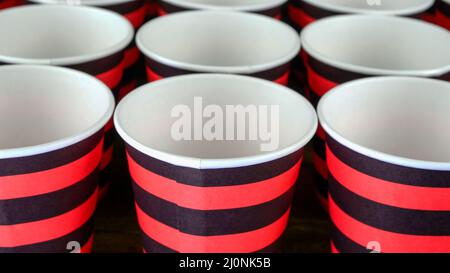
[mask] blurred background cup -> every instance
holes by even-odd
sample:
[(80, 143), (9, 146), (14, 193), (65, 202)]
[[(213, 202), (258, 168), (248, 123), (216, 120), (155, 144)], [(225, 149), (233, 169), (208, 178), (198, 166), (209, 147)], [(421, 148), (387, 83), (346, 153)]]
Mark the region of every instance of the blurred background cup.
[(17, 6), (22, 5), (24, 2), (24, 0), (0, 0), (0, 10)]
[(0, 137), (0, 252), (37, 252), (41, 253), (70, 252), (90, 252), (93, 236), (93, 218), (98, 192), (98, 168), (101, 161), (105, 125), (112, 116), (114, 108), (114, 99), (108, 88), (98, 80), (86, 74), (70, 69), (46, 66), (9, 65), (0, 67), (0, 127), (2, 133)]
[(145, 24), (138, 32), (136, 36), (137, 45), (145, 57), (148, 80), (153, 81), (163, 78), (192, 73), (218, 73), (243, 74), (265, 79), (286, 85), (289, 77), (291, 60), (297, 55), (300, 49), (300, 39), (294, 29), (279, 21), (260, 15), (222, 11), (191, 11), (177, 13), (157, 18)]
[(329, 178), (330, 184), (330, 214), (332, 222), (332, 234), (333, 252), (398, 252), (402, 253), (417, 252), (450, 252), (450, 154), (450, 83), (433, 79), (400, 77), (379, 77), (356, 81), (337, 87), (323, 97), (318, 105), (318, 112), (321, 124), (327, 134), (327, 161), (330, 172)]
[(282, 9), (287, 0), (160, 0), (158, 4), (159, 6), (158, 11), (159, 15), (165, 15), (171, 13), (190, 10), (210, 10), (233, 11), (239, 11), (256, 13), (272, 17), (280, 20), (282, 16)]
[[(2, 40), (0, 47), (0, 64), (36, 64), (62, 66), (82, 71), (96, 77), (102, 81), (112, 90), (118, 89), (123, 73), (124, 50), (133, 38), (133, 29), (130, 23), (122, 17), (113, 12), (92, 7), (72, 7), (61, 5), (29, 5), (5, 10), (0, 13), (0, 36)], [(113, 141), (114, 133), (112, 121), (107, 124), (104, 151), (104, 157), (101, 164), (101, 168), (105, 177), (102, 181), (107, 181), (108, 173), (106, 169), (111, 160), (113, 152)]]
[[(75, 0), (71, 1), (65, 0), (27, 0), (28, 3), (35, 4), (55, 4), (73, 6), (91, 6), (106, 9), (120, 14), (130, 22), (136, 30), (146, 22), (151, 2), (148, 0)], [(121, 100), (119, 99), (138, 86), (138, 72), (142, 69), (143, 63), (139, 63), (140, 59), (140, 53), (135, 44), (133, 39), (124, 51), (124, 64), (123, 62), (124, 69), (123, 76), (119, 86), (116, 88), (115, 92), (116, 100)]]
[[(367, 77), (392, 75), (436, 78), (446, 81), (450, 81), (450, 36), (449, 32), (440, 27), (410, 18), (363, 15), (344, 15), (320, 20), (310, 25), (304, 29), (301, 36), (302, 44), (306, 57), (309, 92), (308, 96), (313, 105), (317, 105), (318, 100), (327, 92), (338, 85), (349, 81)], [(313, 162), (318, 174), (316, 179), (319, 196), (324, 200), (327, 196), (327, 170), (325, 162), (325, 134), (320, 127), (313, 141)]]
[[(145, 85), (127, 95), (118, 105), (114, 120), (118, 132), (125, 141), (129, 167), (133, 183), (138, 220), (143, 233), (145, 252), (271, 252), (276, 250), (276, 245), (286, 226), (288, 220), (293, 192), (303, 156), (303, 148), (313, 136), (318, 124), (314, 109), (306, 99), (286, 87), (264, 80), (238, 75), (212, 74), (197, 74), (174, 77)], [(250, 109), (259, 109), (257, 115), (259, 130), (265, 126), (263, 112), (259, 112), (265, 106), (272, 137), (279, 134), (279, 143), (271, 149), (262, 148), (268, 139), (245, 137), (238, 140), (239, 128), (250, 131), (255, 117)], [(219, 136), (210, 139), (205, 132), (212, 116), (223, 122), (219, 115), (221, 110), (227, 121), (220, 134), (226, 138)], [(235, 116), (226, 114), (228, 107), (241, 105), (248, 112)], [(174, 138), (174, 129), (176, 133), (183, 131), (194, 138)], [(173, 128), (183, 120), (186, 122), (186, 131)], [(220, 124), (213, 130), (219, 130)]]
[(438, 0), (437, 5), (436, 22), (443, 27), (450, 31), (450, 0)]

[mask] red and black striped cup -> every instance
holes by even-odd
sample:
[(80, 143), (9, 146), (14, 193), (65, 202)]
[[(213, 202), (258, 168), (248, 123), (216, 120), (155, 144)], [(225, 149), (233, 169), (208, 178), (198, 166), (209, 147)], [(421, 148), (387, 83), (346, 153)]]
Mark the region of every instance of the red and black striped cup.
[(406, 77), (379, 77), (355, 81), (335, 88), (321, 99), (318, 108), (320, 122), (326, 133), (326, 148), (330, 187), (329, 211), (332, 222), (332, 238), (333, 252), (362, 252), (413, 253), (450, 252), (450, 131), (448, 127), (450, 123), (450, 83), (433, 79)]
[(300, 40), (295, 30), (280, 21), (264, 16), (246, 13), (223, 11), (187, 11), (173, 14), (157, 18), (145, 24), (138, 32), (136, 36), (136, 43), (145, 57), (148, 80), (153, 81), (168, 77), (193, 73), (218, 73), (243, 74), (265, 79), (286, 85), (289, 77), (291, 60), (297, 55), (300, 49)]
[(450, 31), (450, 0), (438, 0), (436, 14), (436, 20), (437, 24), (438, 24)]
[(0, 126), (1, 130), (0, 143), (0, 253), (35, 252), (43, 253), (56, 252), (90, 252), (93, 238), (93, 218), (98, 192), (98, 171), (101, 160), (104, 137), (104, 126), (112, 116), (114, 108), (114, 99), (108, 88), (95, 78), (80, 72), (64, 68), (45, 66), (9, 65), (0, 67)]
[(428, 18), (428, 12), (432, 13), (434, 0), (410, 0), (406, 1), (392, 0), (349, 0), (345, 1), (341, 0), (291, 0), (288, 10), (290, 20), (299, 28), (303, 28), (314, 21), (331, 16), (346, 14), (365, 14), (380, 15), (403, 16), (419, 18), (423, 17)]
[[(0, 64), (37, 64), (63, 66), (81, 71), (96, 77), (102, 81), (112, 90), (118, 87), (123, 74), (123, 51), (133, 39), (133, 29), (130, 23), (121, 16), (109, 11), (92, 7), (72, 7), (64, 5), (29, 5), (21, 7), (9, 9), (0, 13), (0, 35), (2, 42), (0, 49)], [(112, 158), (114, 133), (112, 120), (106, 127), (104, 155), (100, 169), (104, 170), (109, 164)], [(102, 175), (107, 176), (108, 172), (104, 171)]]
[(181, 11), (196, 10), (210, 10), (233, 11), (250, 12), (272, 17), (280, 20), (282, 16), (282, 8), (288, 0), (249, 0), (231, 1), (227, 0), (223, 1), (211, 0), (159, 0), (158, 9), (158, 13), (160, 16)]
[(0, 10), (13, 7), (18, 6), (23, 4), (23, 0), (0, 0)]
[[(312, 104), (316, 105), (321, 96), (334, 87), (351, 80), (374, 76), (399, 75), (438, 78), (446, 81), (450, 80), (450, 38), (449, 32), (435, 25), (409, 18), (384, 16), (358, 15), (344, 15), (320, 20), (306, 27), (302, 32), (301, 38), (304, 51), (306, 55), (307, 73), (309, 88), (309, 97)], [(319, 192), (324, 199), (327, 195), (327, 171), (325, 160), (324, 132), (320, 128), (313, 142), (314, 148), (314, 164), (319, 174), (316, 180)]]
[[(221, 74), (194, 74), (170, 78), (142, 86), (129, 94), (118, 105), (114, 119), (117, 131), (125, 141), (129, 166), (134, 190), (138, 220), (143, 233), (144, 252), (273, 252), (287, 224), (294, 187), (301, 165), (304, 147), (314, 134), (317, 127), (317, 118), (313, 107), (306, 99), (286, 87), (264, 80), (246, 76)], [(257, 138), (251, 139), (245, 132), (256, 129), (249, 120), (258, 120), (260, 130), (266, 125), (263, 115), (255, 112), (265, 107), (270, 112), (271, 136), (279, 135), (279, 143), (269, 150), (261, 149), (268, 139)], [(192, 139), (186, 138), (180, 139), (173, 137), (180, 132), (176, 129), (180, 122), (186, 122), (186, 129), (195, 134)], [(210, 139), (206, 133), (214, 115), (217, 119), (214, 131), (219, 134)], [(235, 115), (229, 111), (231, 107), (238, 107), (248, 112)], [(227, 123), (220, 128), (222, 120), (219, 116), (221, 111)], [(182, 119), (178, 119), (181, 110), (186, 114)], [(206, 120), (202, 132), (203, 114)], [(192, 131), (187, 128), (193, 120)], [(280, 111), (274, 115), (274, 106)], [(245, 136), (237, 138), (243, 131)]]

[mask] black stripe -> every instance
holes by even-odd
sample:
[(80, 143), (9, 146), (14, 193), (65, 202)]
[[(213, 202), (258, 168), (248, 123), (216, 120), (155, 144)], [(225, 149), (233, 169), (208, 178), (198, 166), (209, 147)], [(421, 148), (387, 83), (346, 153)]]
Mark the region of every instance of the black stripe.
[(336, 249), (341, 253), (367, 253), (371, 252), (369, 250), (353, 241), (346, 236), (332, 223), (331, 224), (331, 235), (332, 241)]
[[(176, 68), (165, 65), (158, 62), (150, 58), (145, 57), (145, 61), (147, 66), (154, 72), (158, 75), (164, 78), (175, 76), (183, 75), (188, 74), (203, 73), (205, 72), (198, 72), (181, 69)], [(290, 64), (286, 63), (275, 68), (260, 72), (249, 74), (244, 74), (246, 75), (273, 81), (278, 79), (286, 73), (290, 68)]]
[(25, 174), (47, 170), (59, 167), (67, 164), (79, 159), (93, 150), (100, 142), (103, 136), (103, 129), (90, 137), (70, 146), (54, 151), (42, 154), (24, 157), (5, 159), (0, 159), (0, 176), (5, 176)]
[(97, 188), (98, 178), (98, 172), (96, 170), (80, 181), (71, 186), (57, 191), (36, 196), (4, 200), (0, 200), (0, 225), (12, 225), (42, 220), (58, 216), (63, 214), (78, 207), (91, 197)]
[(221, 169), (197, 169), (173, 165), (169, 163), (153, 158), (142, 153), (129, 145), (126, 145), (128, 153), (137, 164), (150, 171), (159, 175), (176, 181), (179, 183), (196, 186), (206, 187), (227, 186), (248, 184), (269, 179), (279, 175), (287, 171), (291, 168), (299, 161), (303, 154), (302, 149), (284, 157), (279, 159), (259, 164), (249, 166)]
[(100, 190), (100, 191), (108, 185), (111, 184), (114, 178), (115, 171), (113, 165), (114, 164), (108, 164), (104, 169), (99, 171), (99, 176), (98, 183)]
[(317, 108), (319, 102), (321, 98), (321, 97), (317, 95), (314, 91), (313, 92), (309, 86), (304, 88), (307, 89), (308, 99), (312, 105), (316, 108)]
[(438, 7), (439, 11), (445, 15), (445, 16), (450, 18), (450, 4), (447, 3), (443, 1), (438, 1)]
[(129, 2), (121, 3), (113, 5), (99, 6), (101, 5), (96, 6), (98, 7), (110, 10), (118, 13), (124, 15), (135, 11), (141, 8), (145, 5), (145, 1), (143, 0), (135, 0)]
[(358, 171), (373, 177), (392, 182), (407, 185), (427, 187), (437, 187), (450, 188), (450, 171), (427, 170), (401, 166), (385, 162), (368, 157), (352, 150), (339, 143), (327, 134), (327, 145), (335, 156), (348, 166)]
[(113, 128), (105, 132), (104, 139), (103, 151), (105, 151), (114, 146), (114, 141), (117, 134), (115, 129)]
[(342, 13), (335, 12), (328, 10), (323, 9), (309, 4), (301, 0), (291, 0), (290, 4), (297, 8), (303, 10), (306, 14), (315, 19), (319, 19), (331, 16), (342, 14)]
[(124, 54), (123, 50), (109, 56), (96, 60), (80, 64), (65, 66), (65, 67), (81, 71), (91, 75), (96, 76), (103, 73), (111, 70), (116, 67), (122, 62), (124, 55)]
[(211, 210), (198, 210), (181, 207), (176, 204), (157, 197), (141, 188), (138, 184), (133, 183), (134, 194), (137, 204), (146, 214), (164, 224), (188, 234), (206, 236), (233, 234), (241, 233), (251, 231), (262, 228), (271, 224), (284, 215), (291, 205), (293, 193), (293, 187), (285, 193), (271, 201), (261, 204), (253, 206), (233, 209)]
[[(142, 232), (143, 243), (145, 251), (148, 253), (176, 253), (178, 252), (161, 244), (157, 242)], [(279, 253), (281, 250), (282, 240), (282, 236), (280, 236), (277, 240), (268, 246), (260, 250), (255, 252), (256, 253)]]
[(312, 70), (324, 78), (337, 84), (341, 84), (350, 81), (369, 77), (369, 75), (359, 74), (361, 73), (356, 73), (344, 70), (331, 66), (320, 61), (308, 54), (307, 61)]
[(382, 204), (364, 198), (350, 191), (343, 186), (329, 173), (330, 194), (337, 206), (343, 210), (346, 214), (360, 222), (372, 227), (386, 231), (409, 235), (450, 236), (450, 211), (432, 211), (405, 209)]
[(324, 199), (328, 199), (328, 180), (324, 178), (316, 171), (314, 171), (314, 176), (313, 176), (315, 188), (316, 188), (317, 193), (321, 195)]
[(312, 142), (313, 150), (316, 155), (323, 160), (326, 161), (326, 146), (325, 142), (319, 137), (320, 136), (314, 135)]
[(52, 240), (29, 245), (16, 247), (0, 247), (0, 253), (67, 253), (71, 251), (67, 249), (68, 243), (72, 241), (78, 242), (82, 247), (86, 244), (93, 233), (94, 221), (94, 215), (89, 220), (78, 229), (64, 236)]

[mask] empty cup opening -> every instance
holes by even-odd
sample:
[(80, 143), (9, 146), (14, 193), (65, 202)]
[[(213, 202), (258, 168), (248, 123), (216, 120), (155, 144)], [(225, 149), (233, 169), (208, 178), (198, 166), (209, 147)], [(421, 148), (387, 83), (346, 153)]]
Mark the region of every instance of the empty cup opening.
[[(103, 6), (107, 6), (121, 4), (136, 1), (134, 0), (77, 0), (78, 5), (82, 5)], [(70, 1), (64, 0), (29, 0), (29, 1), (34, 3), (51, 4), (70, 4)]]
[(228, 9), (232, 10), (253, 11), (257, 11), (264, 10), (277, 7), (282, 5), (288, 1), (286, 0), (161, 0), (164, 2), (174, 5), (190, 9)]
[(434, 0), (410, 0), (406, 1), (392, 0), (302, 0), (311, 5), (335, 12), (346, 13), (380, 14), (387, 15), (402, 15), (404, 16), (417, 14), (425, 11), (433, 5)]
[(0, 158), (22, 156), (47, 152), (73, 144), (101, 130), (111, 116), (114, 108), (114, 101), (111, 93), (106, 86), (94, 78), (79, 72), (62, 68), (42, 66), (2, 66), (0, 70), (0, 132)]
[(436, 26), (413, 19), (395, 17), (358, 15), (347, 15), (322, 20), (308, 26), (302, 33), (302, 45), (307, 53), (325, 63), (346, 70), (371, 75), (439, 76), (450, 71), (450, 36), (446, 30)]
[(372, 157), (399, 165), (426, 168), (426, 164), (416, 164), (412, 161), (442, 162), (450, 170), (450, 84), (444, 81), (416, 78), (386, 77), (360, 80), (336, 88), (324, 96), (319, 105), (318, 111), (321, 124), (331, 137), (354, 150)]
[(125, 48), (131, 41), (133, 37), (133, 29), (126, 19), (113, 12), (90, 7), (78, 7), (59, 5), (36, 5), (16, 8), (5, 11), (0, 14), (0, 36), (3, 40), (0, 44), (0, 61), (17, 63), (68, 65), (86, 62), (111, 55)]
[[(173, 164), (198, 168), (209, 168), (230, 167), (255, 164), (275, 159), (299, 150), (312, 138), (317, 126), (317, 120), (314, 109), (304, 98), (288, 88), (263, 80), (242, 76), (214, 74), (198, 74), (170, 78), (142, 86), (124, 98), (118, 106), (115, 115), (115, 126), (121, 136), (129, 144), (148, 155)], [(244, 120), (232, 112), (228, 112), (227, 107), (240, 106), (245, 107), (253, 107), (256, 111), (248, 109)], [(256, 125), (258, 129), (271, 135), (258, 133), (256, 139), (250, 139), (249, 132), (255, 124), (249, 121), (251, 116), (266, 127)], [(213, 117), (217, 118), (213, 131), (217, 129), (222, 138), (208, 139), (207, 133), (211, 131), (207, 124)], [(189, 132), (190, 138), (178, 139), (173, 134), (173, 127), (178, 131)], [(190, 112), (172, 116), (172, 111), (176, 111), (182, 104)], [(262, 151), (261, 144), (273, 144), (271, 151)], [(216, 113), (207, 115), (208, 111), (213, 111), (211, 107), (218, 108), (223, 114)], [(239, 120), (244, 122), (244, 130), (237, 129)], [(244, 132), (245, 137), (239, 141), (237, 132)], [(196, 140), (195, 131), (200, 132), (200, 139)], [(179, 130), (181, 121), (188, 125)], [(203, 107), (199, 107), (198, 98), (201, 98)], [(226, 134), (232, 132), (233, 138), (229, 139)], [(259, 112), (264, 106), (266, 106), (267, 112)], [(275, 106), (279, 108), (278, 117), (276, 113)], [(261, 114), (254, 115), (257, 111)], [(231, 125), (225, 125), (228, 121)]]
[(245, 13), (210, 11), (195, 11), (189, 12), (176, 13), (158, 18), (149, 22), (140, 29), (136, 39), (138, 47), (147, 56), (167, 65), (199, 72), (253, 73), (273, 68), (288, 62), (297, 55), (300, 48), (300, 43), (298, 35), (292, 28), (281, 22), (264, 16)]

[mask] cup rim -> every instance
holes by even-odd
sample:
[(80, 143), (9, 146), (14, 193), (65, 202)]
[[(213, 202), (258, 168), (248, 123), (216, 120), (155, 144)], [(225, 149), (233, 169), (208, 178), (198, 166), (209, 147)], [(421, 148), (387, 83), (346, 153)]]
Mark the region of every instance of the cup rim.
[(188, 1), (182, 0), (162, 0), (162, 2), (166, 2), (170, 4), (178, 6), (189, 9), (213, 10), (222, 10), (245, 11), (261, 11), (281, 6), (289, 0), (269, 0), (265, 2), (267, 3), (257, 4), (240, 5), (234, 6), (222, 6), (214, 5), (203, 3), (193, 3)]
[(87, 11), (94, 12), (98, 15), (105, 15), (109, 16), (128, 29), (127, 34), (119, 43), (94, 53), (80, 55), (71, 57), (53, 58), (42, 58), (38, 59), (18, 57), (14, 57), (0, 54), (0, 61), (13, 64), (24, 64), (47, 65), (52, 65), (61, 66), (79, 64), (97, 60), (114, 54), (124, 49), (132, 42), (134, 35), (134, 29), (130, 22), (121, 15), (111, 11), (104, 9), (91, 6), (73, 6), (56, 4), (58, 5), (30, 5), (15, 7), (2, 11), (2, 14), (13, 13), (22, 10), (30, 10), (34, 9), (49, 10), (54, 9), (59, 12), (63, 12), (67, 9), (73, 10), (78, 8), (80, 12)]
[(298, 32), (294, 30), (291, 26), (267, 16), (256, 14), (242, 12), (201, 10), (196, 10), (194, 11), (186, 11), (173, 13), (153, 19), (142, 26), (138, 31), (135, 38), (136, 44), (140, 51), (146, 56), (168, 66), (175, 67), (175, 68), (204, 73), (217, 73), (250, 74), (260, 72), (274, 68), (289, 62), (296, 56), (297, 56), (301, 48), (301, 44), (300, 39), (295, 39), (296, 43), (292, 47), (289, 53), (282, 58), (269, 62), (255, 65), (226, 66), (202, 65), (179, 61), (161, 55), (149, 49), (145, 46), (142, 38), (145, 32), (155, 24), (162, 20), (166, 20), (171, 18), (183, 16), (194, 16), (198, 14), (212, 14), (216, 16), (232, 15), (253, 20), (265, 20), (273, 24), (278, 24), (283, 27), (294, 36), (299, 37)]
[[(125, 142), (144, 154), (174, 165), (198, 169), (210, 169), (229, 168), (250, 166), (275, 160), (299, 150), (307, 144), (313, 137), (318, 127), (318, 119), (314, 108), (307, 99), (296, 92), (284, 86), (265, 80), (248, 76), (229, 74), (218, 74), (207, 73), (203, 74), (193, 74), (171, 77), (154, 82), (146, 84), (134, 90), (124, 97), (117, 106), (114, 115), (114, 122), (116, 130)], [(304, 104), (306, 111), (310, 112), (312, 117), (311, 126), (299, 140), (295, 143), (282, 149), (257, 155), (220, 159), (213, 159), (184, 156), (162, 151), (148, 147), (130, 136), (123, 128), (120, 119), (122, 108), (127, 104), (130, 99), (143, 93), (147, 93), (148, 89), (173, 82), (182, 81), (189, 79), (212, 79), (210, 78), (220, 79), (218, 78), (234, 81), (253, 81), (254, 83), (263, 84), (273, 89), (274, 92), (282, 92), (297, 96)]]
[(110, 89), (102, 82), (94, 77), (82, 72), (64, 67), (41, 65), (5, 65), (0, 67), (0, 73), (5, 70), (10, 71), (28, 69), (52, 72), (70, 75), (74, 79), (78, 78), (84, 81), (88, 81), (93, 85), (99, 86), (97, 92), (105, 92), (108, 100), (108, 107), (106, 111), (100, 119), (92, 125), (83, 131), (73, 135), (53, 141), (48, 142), (41, 144), (16, 148), (4, 149), (0, 149), (0, 159), (4, 159), (31, 156), (50, 152), (70, 146), (90, 137), (102, 129), (112, 117), (114, 111), (115, 101)]
[(372, 14), (387, 15), (406, 16), (415, 14), (423, 12), (432, 7), (434, 3), (434, 0), (426, 0), (423, 4), (398, 10), (373, 10), (357, 8), (340, 6), (332, 3), (327, 3), (319, 2), (316, 0), (302, 0), (311, 5), (327, 10), (335, 12), (343, 13), (360, 14)]
[(410, 70), (398, 70), (374, 68), (338, 61), (324, 55), (312, 47), (308, 42), (307, 36), (309, 32), (314, 31), (314, 27), (319, 27), (323, 24), (329, 24), (345, 20), (354, 20), (355, 22), (361, 19), (365, 19), (385, 21), (401, 21), (410, 24), (422, 24), (432, 29), (445, 32), (446, 30), (436, 25), (410, 18), (391, 16), (369, 15), (356, 15), (352, 14), (350, 15), (339, 15), (330, 17), (316, 21), (308, 25), (301, 33), (301, 42), (303, 50), (309, 55), (322, 62), (340, 69), (346, 70), (352, 72), (375, 76), (388, 76), (392, 75), (403, 76), (410, 76), (429, 77), (440, 76), (450, 71), (450, 64), (443, 67), (432, 69)]
[[(83, 2), (79, 4), (71, 5), (74, 6), (86, 6), (84, 5), (91, 6), (97, 6), (102, 7), (112, 5), (136, 1), (134, 0), (105, 0), (101, 1), (97, 0), (82, 0)], [(62, 0), (28, 0), (35, 3), (64, 5), (66, 5), (60, 1)]]
[(328, 121), (324, 112), (325, 104), (330, 97), (339, 95), (339, 93), (345, 92), (353, 87), (360, 85), (367, 85), (374, 82), (399, 81), (407, 81), (411, 83), (419, 81), (433, 83), (444, 84), (447, 82), (434, 79), (416, 77), (390, 76), (384, 76), (382, 77), (370, 77), (348, 82), (340, 85), (327, 92), (320, 100), (317, 108), (317, 112), (321, 127), (336, 141), (352, 150), (371, 158), (397, 165), (413, 168), (433, 170), (437, 170), (450, 171), (450, 162), (444, 162), (430, 161), (414, 159), (403, 156), (399, 156), (375, 150), (356, 143), (356, 142), (349, 140), (332, 127), (332, 126)]

